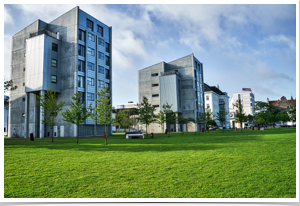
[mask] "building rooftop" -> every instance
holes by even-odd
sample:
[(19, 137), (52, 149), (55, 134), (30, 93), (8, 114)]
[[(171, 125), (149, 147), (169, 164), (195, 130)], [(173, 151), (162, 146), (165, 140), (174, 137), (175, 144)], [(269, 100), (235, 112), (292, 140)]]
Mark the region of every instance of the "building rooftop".
[(222, 95), (226, 95), (227, 93), (222, 92), (220, 89), (214, 86), (210, 86), (205, 83), (204, 84), (204, 89), (205, 93), (207, 91), (212, 91), (216, 93), (217, 94)]

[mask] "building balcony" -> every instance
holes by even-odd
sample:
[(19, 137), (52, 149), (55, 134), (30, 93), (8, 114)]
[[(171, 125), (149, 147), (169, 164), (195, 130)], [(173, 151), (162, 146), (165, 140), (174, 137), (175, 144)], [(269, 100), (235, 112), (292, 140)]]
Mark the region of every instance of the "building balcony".
[(219, 100), (219, 105), (224, 105), (225, 103), (225, 101), (223, 100)]
[(180, 77), (181, 77), (180, 73), (177, 71), (169, 71), (167, 72), (161, 72), (161, 76), (163, 76), (174, 75), (174, 74), (179, 76)]

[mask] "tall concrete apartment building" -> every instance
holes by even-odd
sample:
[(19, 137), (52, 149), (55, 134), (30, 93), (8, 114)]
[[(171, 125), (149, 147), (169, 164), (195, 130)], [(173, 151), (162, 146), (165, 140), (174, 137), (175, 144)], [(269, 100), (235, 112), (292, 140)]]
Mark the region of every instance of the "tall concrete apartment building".
[[(243, 110), (247, 117), (248, 114), (253, 115), (255, 114), (254, 109), (255, 95), (250, 91), (247, 92), (235, 93), (234, 92), (232, 98), (229, 104), (230, 123), (230, 127), (233, 128), (235, 127), (240, 128), (240, 124), (239, 123), (235, 123), (235, 116), (237, 108), (232, 105), (235, 104), (238, 99), (242, 99), (241, 100), (243, 106)], [(244, 123), (243, 122), (242, 127), (244, 127)]]
[[(77, 92), (83, 93), (83, 99), (88, 107), (90, 105), (95, 106), (96, 92), (104, 85), (112, 91), (112, 69), (111, 65), (112, 59), (111, 49), (112, 45), (112, 28), (83, 11), (77, 6), (49, 23), (43, 21), (38, 19), (12, 37), (11, 77), (18, 89), (10, 92), (10, 99), (12, 103), (9, 109), (8, 137), (17, 134), (21, 137), (29, 137), (30, 133), (33, 133), (34, 137), (47, 137), (52, 134), (49, 126), (42, 124), (43, 114), (43, 109), (36, 104), (38, 94), (44, 95), (46, 90), (53, 89), (57, 94), (58, 102), (65, 102), (63, 110), (70, 107), (71, 97)], [(59, 114), (54, 123), (54, 136), (64, 136), (75, 137), (77, 134), (76, 126), (62, 120), (62, 118)], [(89, 118), (79, 128), (79, 135), (103, 135), (104, 126), (98, 125)], [(111, 134), (111, 126), (107, 129)]]
[[(185, 118), (191, 117), (195, 118), (199, 117), (204, 111), (204, 96), (203, 73), (203, 64), (193, 54), (186, 56), (168, 63), (162, 62), (138, 71), (139, 93), (139, 101), (140, 103), (145, 95), (151, 105), (156, 108), (155, 114), (162, 110), (163, 105), (167, 103), (172, 106), (172, 110), (179, 113), (177, 114)], [(175, 123), (170, 125), (170, 129), (165, 123), (164, 127), (173, 132), (186, 131), (188, 125), (188, 131), (200, 130), (204, 128), (204, 124), (199, 124), (192, 123), (187, 125), (183, 125), (181, 129), (179, 124)], [(162, 132), (163, 130), (159, 124), (154, 123), (149, 126), (148, 131), (151, 132)], [(144, 131), (146, 127), (141, 125), (140, 129)]]

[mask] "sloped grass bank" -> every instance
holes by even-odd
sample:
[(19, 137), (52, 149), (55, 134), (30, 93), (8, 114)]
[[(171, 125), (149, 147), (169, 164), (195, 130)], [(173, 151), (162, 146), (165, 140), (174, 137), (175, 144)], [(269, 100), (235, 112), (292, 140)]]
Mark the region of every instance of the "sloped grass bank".
[(296, 128), (281, 128), (262, 131), (257, 130), (229, 131), (213, 131), (197, 134), (192, 133), (180, 134), (172, 133), (170, 137), (163, 134), (155, 135), (152, 140), (150, 136), (145, 139), (108, 139), (108, 146), (104, 145), (104, 139), (86, 140), (80, 141), (78, 145), (74, 140), (50, 142), (44, 141), (5, 141), (4, 158), (4, 198), (11, 198), (140, 198), (296, 198)]

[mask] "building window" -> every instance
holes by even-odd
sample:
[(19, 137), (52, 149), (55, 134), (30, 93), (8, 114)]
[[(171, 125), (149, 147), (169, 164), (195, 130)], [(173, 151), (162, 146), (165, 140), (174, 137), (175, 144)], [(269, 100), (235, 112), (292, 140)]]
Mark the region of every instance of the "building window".
[(150, 75), (153, 76), (151, 77), (158, 76), (158, 73), (154, 73)]
[(23, 82), (23, 86), (25, 86), (25, 82)]
[(179, 101), (179, 107), (181, 107), (181, 101)]
[(250, 103), (250, 106), (252, 106), (252, 103)]
[(87, 54), (91, 56), (92, 56), (96, 55), (94, 53), (94, 49), (90, 48), (89, 46), (87, 49)]
[(22, 113), (22, 117), (25, 117), (25, 113)]
[(87, 29), (91, 30), (92, 32), (93, 30), (93, 22), (91, 20), (87, 19)]
[(103, 88), (101, 87), (105, 86), (103, 81), (99, 80), (98, 81), (98, 87)]
[(79, 34), (78, 39), (84, 42), (85, 40), (85, 32), (81, 30), (79, 30)]
[(152, 87), (155, 87), (159, 85), (160, 84), (152, 84)]
[(104, 74), (104, 67), (98, 65), (98, 73), (100, 73)]
[(53, 51), (57, 52), (58, 50), (58, 45), (54, 43), (52, 43), (52, 51)]
[(98, 51), (98, 58), (104, 60), (104, 54), (103, 53)]
[(102, 37), (103, 35), (103, 27), (102, 27), (98, 25), (97, 26), (97, 31)]
[(26, 53), (24, 53), (24, 57), (26, 57)]
[(206, 100), (209, 100), (209, 96), (206, 96)]
[(240, 100), (240, 94), (238, 94), (238, 100)]
[(209, 106), (209, 104), (207, 104), (207, 109)]
[(98, 44), (104, 47), (104, 40), (98, 37)]
[(106, 79), (110, 79), (109, 75), (110, 76), (109, 74), (109, 70), (107, 69), (105, 69), (105, 77)]
[(108, 56), (105, 56), (105, 62), (107, 66), (110, 66), (110, 60)]
[(87, 93), (87, 100), (92, 101), (94, 101), (94, 94), (92, 93)]
[(85, 70), (85, 62), (80, 60), (78, 60), (78, 71), (84, 72)]
[(95, 36), (93, 34), (89, 33), (88, 34), (88, 39), (93, 42), (95, 41)]
[(58, 68), (57, 67), (57, 60), (56, 59), (52, 59), (51, 63), (52, 67)]
[(104, 82), (106, 83), (104, 83), (105, 88), (109, 89), (109, 83)]
[(25, 101), (25, 98), (22, 98), (23, 101)]
[(78, 76), (78, 87), (84, 88), (84, 77), (80, 76)]
[(107, 43), (105, 43), (105, 48), (107, 53), (109, 53), (109, 44)]
[(159, 107), (159, 105), (153, 105), (154, 108)]
[(57, 76), (55, 75), (51, 75), (51, 83), (57, 83)]
[(158, 97), (160, 95), (158, 94), (152, 94), (152, 97)]
[(84, 57), (85, 55), (85, 51), (84, 53), (85, 47), (81, 45), (78, 45), (78, 55), (79, 55)]
[(23, 71), (25, 71), (25, 68), (23, 68)]
[(88, 70), (94, 71), (94, 64), (89, 62), (88, 61), (87, 66)]
[(197, 65), (198, 65), (196, 61), (195, 62), (195, 66), (197, 70)]
[(94, 78), (91, 78), (87, 77), (87, 85), (94, 86)]

